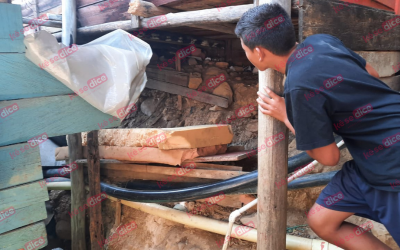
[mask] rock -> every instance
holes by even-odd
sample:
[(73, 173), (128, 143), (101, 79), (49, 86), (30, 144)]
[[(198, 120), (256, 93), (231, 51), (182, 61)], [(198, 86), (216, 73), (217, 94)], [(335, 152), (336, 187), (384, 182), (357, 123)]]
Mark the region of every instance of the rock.
[(218, 106), (214, 106), (208, 109), (211, 111), (220, 111), (225, 109), (223, 108)]
[(177, 127), (177, 125), (181, 122), (178, 120), (171, 120), (173, 121), (169, 121), (167, 124), (167, 128), (172, 128)]
[(179, 243), (178, 244), (178, 250), (183, 250), (185, 248), (186, 244), (182, 242), (181, 242)]
[(140, 108), (141, 112), (148, 116), (151, 116), (155, 111), (157, 107), (158, 104), (159, 103), (154, 100), (155, 99), (149, 98), (145, 100), (145, 101), (141, 103)]
[(192, 52), (191, 56), (192, 55), (193, 56), (200, 57), (202, 54), (202, 50), (198, 48), (196, 48), (196, 50)]
[(235, 80), (239, 81), (243, 79), (240, 77), (235, 77)]
[(195, 65), (195, 69), (203, 69), (203, 66), (201, 65)]
[(235, 71), (239, 72), (243, 72), (244, 71), (243, 67), (235, 66), (232, 67), (236, 70)]
[(192, 58), (189, 58), (188, 63), (190, 65), (197, 65), (197, 63), (196, 59)]
[(215, 65), (220, 68), (224, 69), (228, 68), (229, 63), (225, 62), (216, 62), (216, 64)]
[(214, 89), (212, 93), (215, 95), (221, 96), (226, 98), (228, 99), (228, 103), (231, 104), (233, 100), (233, 94), (232, 90), (230, 86), (227, 82), (223, 82), (223, 83), (218, 86), (218, 87)]
[(255, 229), (257, 229), (257, 213), (253, 213), (255, 214), (247, 215), (243, 216), (240, 220), (242, 224), (246, 225), (246, 226), (250, 227), (254, 226)]
[(196, 72), (195, 73), (191, 73), (189, 77), (189, 83), (188, 87), (192, 89), (197, 89), (202, 82), (202, 79), (200, 74)]
[(205, 75), (210, 76), (208, 77), (207, 78), (219, 75), (220, 73), (221, 75), (221, 69), (220, 69), (216, 67), (210, 67), (206, 70)]
[(252, 74), (258, 74), (258, 72), (259, 72), (257, 68), (255, 67), (252, 72), (254, 73)]
[(188, 212), (188, 209), (184, 206), (180, 204), (176, 204), (173, 208), (174, 209), (185, 212)]
[(258, 132), (258, 121), (256, 120), (252, 120), (247, 124), (246, 129), (247, 131), (254, 132)]
[(169, 121), (180, 118), (182, 113), (177, 110), (173, 108), (165, 108), (162, 113), (163, 114), (163, 118), (165, 121)]
[(238, 75), (238, 73), (236, 72), (230, 72), (229, 75), (233, 77), (239, 76)]
[(71, 223), (70, 221), (60, 220), (56, 225), (56, 233), (59, 238), (65, 240), (71, 240)]

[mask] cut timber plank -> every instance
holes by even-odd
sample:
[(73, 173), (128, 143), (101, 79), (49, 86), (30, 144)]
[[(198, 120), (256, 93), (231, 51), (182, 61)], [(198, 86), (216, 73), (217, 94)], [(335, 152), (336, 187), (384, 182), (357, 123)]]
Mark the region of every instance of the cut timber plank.
[[(20, 32), (23, 27), (22, 24), (22, 20), (21, 9), (20, 5), (11, 4), (5, 3), (0, 3), (0, 52), (8, 52), (6, 53), (14, 52), (21, 53), (25, 51), (25, 47), (23, 43), (24, 36)], [(4, 68), (1, 65), (0, 68)], [(15, 35), (18, 34), (18, 37)]]
[(378, 72), (380, 77), (386, 77), (391, 76), (398, 71), (398, 69), (397, 65), (399, 65), (400, 61), (400, 52), (396, 51), (387, 51), (381, 52), (375, 51), (371, 52), (367, 51), (356, 51), (357, 55), (358, 54), (362, 57)]
[[(223, 170), (242, 171), (242, 167), (237, 166), (233, 166), (214, 164), (200, 163), (196, 163), (196, 169), (204, 169)], [(126, 161), (122, 161), (110, 159), (101, 159), (99, 163), (103, 165), (108, 164), (131, 164), (130, 162)], [(87, 164), (87, 160), (85, 159), (79, 159), (81, 160), (76, 160), (76, 163), (81, 164)]]
[[(0, 147), (0, 167), (1, 171), (0, 178), (0, 190), (6, 188), (14, 186), (25, 183), (43, 179), (43, 176), (41, 164), (41, 160), (39, 151), (39, 147), (30, 148), (28, 143), (23, 143), (4, 147)], [(19, 154), (12, 158), (10, 154), (15, 154), (16, 151)], [(28, 150), (24, 151), (26, 147)], [(22, 148), (23, 152), (20, 152)]]
[[(233, 137), (233, 133), (230, 125), (201, 125), (197, 126), (192, 126), (172, 128), (158, 128), (136, 129), (115, 129), (99, 130), (99, 146), (105, 146), (138, 147), (157, 147), (164, 150), (198, 148), (210, 146), (228, 144), (232, 142)], [(82, 133), (82, 141), (83, 145), (87, 145), (87, 133)], [(156, 142), (158, 138), (160, 142)]]
[[(217, 155), (207, 156), (199, 157), (189, 160), (192, 162), (211, 162), (230, 161), (238, 161), (243, 159), (246, 158), (248, 153), (253, 152), (250, 150), (248, 151), (236, 152), (228, 153)], [(186, 163), (185, 161), (184, 164)]]
[[(244, 172), (234, 171), (209, 170), (203, 169), (197, 169), (196, 163), (192, 163), (185, 165), (182, 167), (165, 167), (148, 165), (130, 164), (102, 164), (101, 169), (120, 171), (129, 171), (137, 173), (151, 173), (156, 174), (180, 176), (200, 178), (211, 179), (227, 179), (239, 176), (247, 173)], [(192, 167), (195, 169), (188, 169)], [(189, 167), (190, 164), (194, 165)]]
[(166, 82), (186, 87), (188, 86), (189, 78), (189, 74), (187, 73), (175, 71), (161, 70), (157, 68), (146, 67), (146, 71), (148, 78), (155, 80)]
[(48, 245), (46, 229), (44, 222), (40, 222), (25, 227), (14, 230), (4, 234), (0, 235), (0, 250), (7, 250), (26, 249), (25, 244), (33, 240), (37, 239), (41, 237), (46, 241), (40, 248)]
[(392, 89), (396, 91), (400, 91), (400, 76), (391, 76), (393, 77), (380, 78), (380, 80), (384, 82), (386, 84)]
[[(0, 146), (27, 141), (35, 136), (45, 133), (50, 137), (69, 134), (96, 129), (100, 127), (103, 122), (104, 128), (119, 126), (120, 120), (111, 123), (106, 121), (113, 121), (112, 116), (103, 113), (92, 106), (81, 98), (77, 97), (71, 100), (69, 96), (53, 96), (51, 97), (45, 97), (28, 99), (24, 99), (13, 101), (0, 101), (0, 109), (11, 105), (15, 103), (19, 106), (18, 110), (1, 120), (0, 127), (0, 131), (7, 131), (7, 133), (0, 133)], [(2, 81), (0, 84), (9, 84)]]
[(128, 7), (130, 0), (120, 0), (118, 1), (105, 1), (97, 2), (92, 5), (86, 6), (77, 10), (77, 17), (79, 21), (81, 26), (88, 26), (105, 23), (123, 20), (130, 20), (132, 16), (128, 13), (126, 11)]
[[(99, 146), (100, 159), (114, 159), (118, 160), (142, 163), (161, 163), (175, 166), (176, 165), (180, 165), (183, 161), (192, 159), (199, 156), (210, 155), (214, 155), (218, 153), (226, 152), (226, 145), (219, 145), (217, 146), (213, 146), (201, 148), (193, 149), (184, 149), (162, 150), (155, 148), (145, 147), (141, 148), (137, 147), (123, 147), (103, 146)], [(56, 160), (66, 160), (68, 157), (68, 147), (60, 147), (62, 148), (57, 148), (55, 152), (56, 156)], [(84, 152), (83, 157), (87, 159), (86, 147), (84, 147)]]
[[(358, 5), (350, 5), (346, 6), (343, 2), (327, 0), (300, 0), (299, 21), (299, 39), (302, 43), (306, 37), (316, 34), (326, 33), (335, 36), (341, 40), (348, 47), (353, 50), (400, 50), (400, 27), (398, 26), (387, 32), (383, 30), (382, 23), (395, 17), (394, 13)], [(374, 37), (366, 42), (363, 38), (379, 30), (382, 29), (382, 33)], [(341, 5), (343, 9), (336, 13), (334, 9)]]
[(46, 186), (44, 181), (39, 182), (33, 182), (23, 185), (6, 189), (0, 191), (0, 211), (10, 208), (11, 206), (15, 209), (23, 208), (35, 203), (47, 201), (49, 199)]
[(30, 60), (25, 57), (25, 54), (0, 54), (0, 101), (5, 100), (39, 97), (59, 95), (73, 94), (73, 91), (60, 82), (51, 75), (45, 71), (40, 69), (38, 66), (33, 64)]
[[(38, 202), (28, 206), (16, 209), (14, 214), (4, 220), (0, 221), (0, 234), (7, 232), (20, 227), (44, 220), (47, 218), (47, 214), (45, 204), (44, 202)], [(2, 249), (1, 247), (0, 245), (0, 249)]]
[[(182, 87), (177, 85), (159, 81), (155, 80), (149, 79), (146, 85), (146, 88), (154, 89), (163, 91), (168, 93), (180, 95), (185, 96), (190, 96), (193, 91), (193, 89)], [(229, 106), (228, 103), (228, 99), (221, 97), (209, 94), (203, 92), (202, 95), (197, 95), (191, 98), (198, 101), (199, 101), (226, 108)]]

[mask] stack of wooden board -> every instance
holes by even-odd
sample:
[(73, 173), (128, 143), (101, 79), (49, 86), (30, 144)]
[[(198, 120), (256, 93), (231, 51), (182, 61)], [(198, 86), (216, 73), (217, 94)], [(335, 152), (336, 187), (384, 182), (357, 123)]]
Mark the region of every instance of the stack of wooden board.
[[(101, 175), (113, 178), (124, 179), (135, 179), (180, 182), (210, 182), (235, 177), (243, 174), (242, 167), (207, 163), (206, 162), (237, 161), (246, 157), (245, 152), (226, 153), (228, 143), (232, 142), (233, 134), (230, 125), (204, 125), (175, 128), (120, 129), (99, 130), (99, 150), (101, 161)], [(68, 158), (68, 147), (56, 149), (56, 160), (64, 160)], [(86, 147), (87, 141), (87, 133), (82, 133), (83, 146)], [(76, 162), (86, 164), (86, 159)], [(183, 170), (188, 166), (192, 166), (189, 171)]]

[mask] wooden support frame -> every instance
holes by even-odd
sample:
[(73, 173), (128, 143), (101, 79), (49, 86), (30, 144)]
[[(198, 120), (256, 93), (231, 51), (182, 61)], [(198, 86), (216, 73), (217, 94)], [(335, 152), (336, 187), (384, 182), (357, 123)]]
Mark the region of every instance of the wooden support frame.
[[(87, 158), (88, 168), (89, 190), (89, 197), (101, 197), (100, 178), (100, 164), (98, 142), (98, 131), (92, 131), (87, 134)], [(91, 250), (98, 250), (102, 249), (101, 244), (97, 243), (103, 241), (104, 234), (101, 211), (101, 203), (90, 207), (89, 214), (90, 212), (90, 226), (89, 230), (90, 232)]]
[[(261, 146), (265, 143), (265, 139), (282, 132), (285, 136), (285, 140), (258, 154), (258, 209), (257, 250), (274, 249), (286, 249), (287, 200), (287, 184), (278, 188), (275, 184), (275, 181), (287, 178), (288, 142), (288, 130), (284, 124), (276, 119), (269, 116), (265, 115), (259, 111), (258, 116), (258, 145)], [(259, 72), (259, 91), (267, 95), (263, 87), (268, 87), (278, 95), (282, 95), (284, 90), (282, 74), (272, 69)], [(287, 11), (290, 17), (291, 7), (291, 0), (278, 0), (273, 3), (278, 3)], [(254, 2), (256, 6), (263, 4), (272, 3), (271, 0), (257, 0)]]

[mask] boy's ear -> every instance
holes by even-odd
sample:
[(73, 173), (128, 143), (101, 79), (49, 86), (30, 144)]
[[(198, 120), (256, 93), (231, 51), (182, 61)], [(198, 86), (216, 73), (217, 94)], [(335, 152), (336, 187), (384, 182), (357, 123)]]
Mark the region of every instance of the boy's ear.
[(264, 56), (264, 51), (259, 48), (260, 47), (255, 47), (255, 50), (259, 61), (261, 62), (263, 59), (265, 55)]

